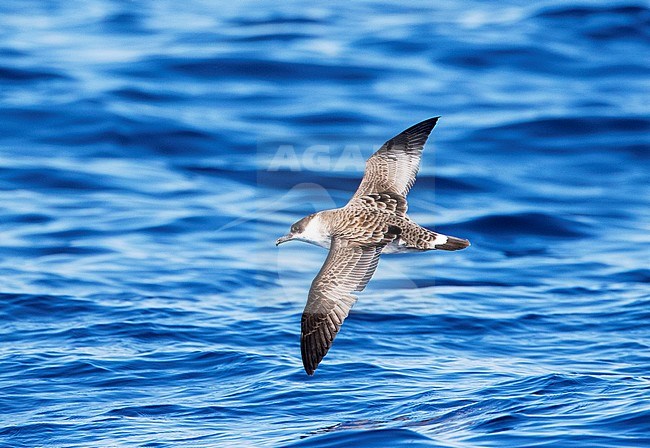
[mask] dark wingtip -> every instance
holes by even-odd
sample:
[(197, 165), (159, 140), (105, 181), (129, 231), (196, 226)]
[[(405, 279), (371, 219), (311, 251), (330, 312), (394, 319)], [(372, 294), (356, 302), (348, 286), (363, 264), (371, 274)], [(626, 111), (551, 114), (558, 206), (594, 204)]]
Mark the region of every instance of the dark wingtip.
[[(308, 376), (312, 376), (317, 368), (322, 356), (318, 360), (315, 355), (314, 348), (309, 348), (309, 343), (306, 339), (304, 335), (304, 329), (301, 335), (301, 356), (303, 364), (304, 369)], [(303, 323), (305, 319), (303, 315)]]
[(437, 116), (422, 121), (412, 126), (404, 132), (416, 133), (414, 132), (425, 132), (430, 133), (433, 128), (434, 128), (438, 121), (441, 116)]
[(411, 144), (418, 145), (424, 145), (430, 134), (433, 129), (437, 123), (440, 116), (436, 116), (438, 117), (433, 117), (420, 122), (412, 126), (401, 133), (401, 135), (407, 136)]
[(304, 356), (307, 354), (305, 353), (304, 353), (302, 358), (303, 362), (303, 366), (305, 371), (309, 376), (313, 376), (314, 373), (318, 365), (319, 364), (313, 365), (312, 363), (308, 356)]
[(397, 147), (404, 151), (408, 151), (421, 152), (428, 138), (436, 124), (441, 116), (437, 116), (422, 121), (408, 128), (385, 142), (383, 146), (378, 152), (385, 151), (389, 151)]

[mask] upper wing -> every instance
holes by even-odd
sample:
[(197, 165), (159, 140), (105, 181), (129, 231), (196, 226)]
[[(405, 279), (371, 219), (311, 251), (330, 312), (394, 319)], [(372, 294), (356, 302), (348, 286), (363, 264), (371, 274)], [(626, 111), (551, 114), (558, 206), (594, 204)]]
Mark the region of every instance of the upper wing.
[[(375, 212), (379, 211), (386, 212), (403, 217), (405, 216), (408, 208), (407, 200), (400, 194), (388, 192), (384, 192), (380, 193), (372, 193), (361, 195), (356, 195), (350, 200), (346, 206), (346, 208), (356, 209), (363, 209)], [(375, 213), (370, 214), (371, 219), (375, 220)]]
[(392, 192), (406, 197), (416, 178), (419, 168), (422, 150), (427, 139), (439, 117), (434, 117), (416, 124), (389, 140), (374, 154), (368, 159), (364, 176), (360, 185), (354, 196), (355, 197), (366, 195), (371, 193)]
[(350, 294), (354, 291), (362, 291), (365, 287), (376, 269), (383, 246), (363, 246), (348, 245), (346, 240), (334, 238), (327, 258), (323, 266), (313, 282), (309, 293), (308, 300), (301, 319), (301, 351), (304, 368), (309, 375), (313, 374), (316, 368), (328, 351), (342, 324), (357, 299)]

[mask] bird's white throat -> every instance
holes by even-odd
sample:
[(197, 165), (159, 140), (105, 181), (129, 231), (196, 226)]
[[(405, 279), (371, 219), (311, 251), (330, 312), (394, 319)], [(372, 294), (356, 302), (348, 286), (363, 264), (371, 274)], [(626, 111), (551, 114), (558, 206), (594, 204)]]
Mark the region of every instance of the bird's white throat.
[(331, 236), (324, 222), (319, 214), (316, 214), (309, 222), (302, 233), (301, 233), (294, 238), (296, 239), (329, 249), (331, 242)]

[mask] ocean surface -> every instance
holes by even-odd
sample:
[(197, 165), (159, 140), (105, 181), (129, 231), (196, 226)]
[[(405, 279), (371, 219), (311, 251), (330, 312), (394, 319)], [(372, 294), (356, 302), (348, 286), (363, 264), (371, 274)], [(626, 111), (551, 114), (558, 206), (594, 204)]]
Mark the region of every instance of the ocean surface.
[[(438, 2), (332, 1), (318, 5), (299, 2), (111, 1), (22, 1), (0, 2), (0, 447), (451, 447), (650, 447), (650, 5), (642, 1), (476, 1)], [(304, 243), (273, 244), (295, 221), (312, 211), (344, 205), (362, 177), (364, 160), (386, 140), (422, 119), (442, 115), (425, 149), (419, 178), (410, 194), (410, 214), (418, 223), (473, 242), (466, 251), (386, 256), (347, 319), (333, 347), (312, 378), (303, 372), (299, 346), (300, 318), (310, 284), (327, 253)]]

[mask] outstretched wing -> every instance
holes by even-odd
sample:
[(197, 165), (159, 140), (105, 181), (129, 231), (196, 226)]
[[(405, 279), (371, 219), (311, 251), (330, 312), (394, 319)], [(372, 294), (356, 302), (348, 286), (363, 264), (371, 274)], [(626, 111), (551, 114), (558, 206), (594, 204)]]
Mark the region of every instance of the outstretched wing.
[(333, 238), (329, 254), (323, 266), (313, 282), (309, 293), (308, 300), (301, 319), (301, 351), (304, 368), (308, 374), (312, 375), (320, 362), (327, 353), (356, 299), (351, 293), (355, 291), (362, 291), (374, 273), (377, 266), (383, 245), (362, 247), (348, 244), (347, 240)]
[(393, 192), (405, 197), (414, 183), (419, 169), (421, 156), (424, 145), (437, 122), (439, 117), (434, 117), (416, 124), (389, 140), (374, 154), (368, 159), (364, 176), (360, 185), (354, 196), (355, 198), (361, 196), (374, 193)]

